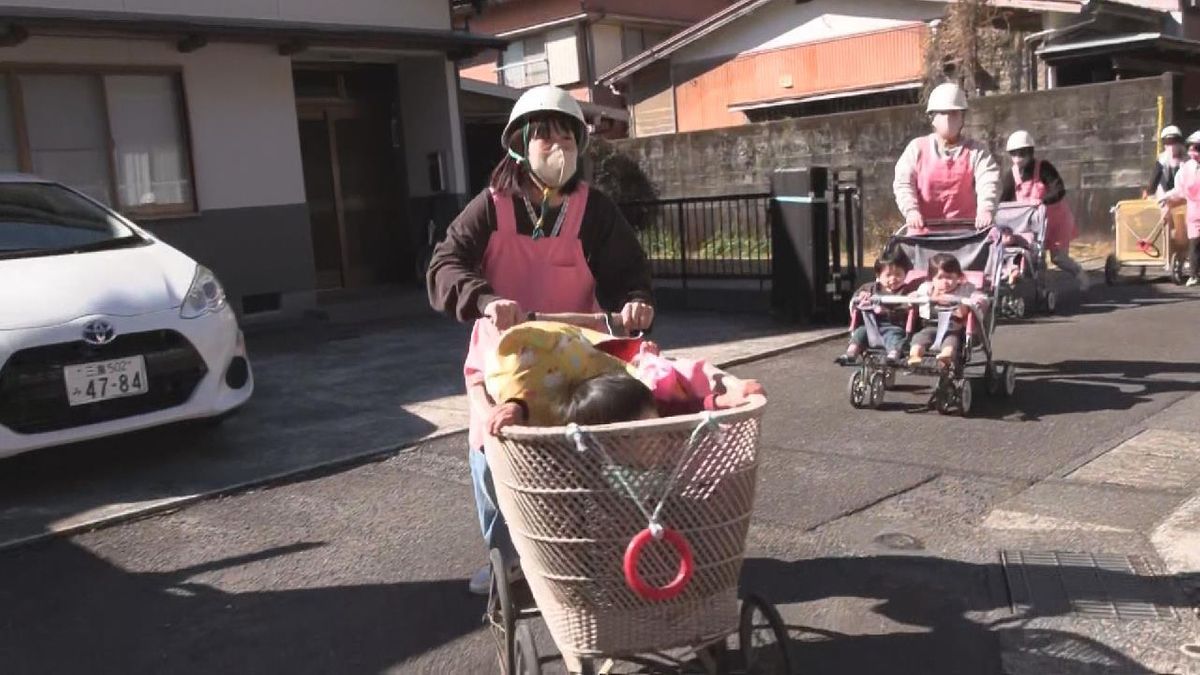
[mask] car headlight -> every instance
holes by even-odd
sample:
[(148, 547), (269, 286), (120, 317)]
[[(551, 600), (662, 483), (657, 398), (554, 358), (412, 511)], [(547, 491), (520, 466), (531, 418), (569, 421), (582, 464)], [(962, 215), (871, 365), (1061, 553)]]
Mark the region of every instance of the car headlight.
[(193, 319), (217, 312), (224, 308), (226, 301), (225, 291), (216, 277), (210, 270), (201, 265), (197, 265), (196, 271), (191, 285), (180, 310), (180, 316), (185, 319)]

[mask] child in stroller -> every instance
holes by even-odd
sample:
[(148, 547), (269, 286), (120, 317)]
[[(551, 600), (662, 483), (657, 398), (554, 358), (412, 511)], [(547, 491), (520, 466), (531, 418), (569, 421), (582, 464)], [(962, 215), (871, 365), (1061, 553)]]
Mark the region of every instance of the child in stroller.
[(957, 258), (948, 253), (940, 253), (930, 257), (927, 273), (927, 279), (911, 296), (915, 298), (928, 298), (935, 308), (952, 308), (946, 326), (932, 314), (921, 318), (932, 321), (913, 336), (909, 360), (909, 366), (920, 366), (928, 350), (940, 344), (941, 348), (936, 358), (938, 367), (944, 370), (949, 369), (963, 343), (967, 317), (971, 306), (977, 306), (984, 298), (965, 278), (961, 264)]
[(903, 292), (906, 277), (912, 265), (904, 255), (884, 255), (876, 259), (874, 266), (876, 281), (863, 285), (853, 297), (851, 311), (872, 311), (872, 318), (863, 317), (863, 323), (853, 328), (850, 342), (845, 353), (834, 361), (840, 365), (857, 365), (860, 356), (869, 350), (871, 333), (868, 321), (873, 321), (886, 354), (885, 358), (888, 365), (897, 365), (907, 337), (906, 332), (907, 308), (870, 303), (874, 297), (881, 295), (895, 295)]

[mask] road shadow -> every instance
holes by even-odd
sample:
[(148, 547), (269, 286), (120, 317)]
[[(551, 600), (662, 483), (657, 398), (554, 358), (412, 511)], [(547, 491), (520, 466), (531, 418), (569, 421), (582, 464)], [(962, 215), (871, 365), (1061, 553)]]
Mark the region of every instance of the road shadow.
[[(237, 586), (241, 578), (253, 582), (260, 569), (246, 566), (325, 546), (321, 543), (299, 543), (167, 572), (127, 572), (70, 541), (59, 540), (0, 556), (0, 601), (5, 617), (0, 623), (0, 659), (5, 673), (197, 673), (379, 673), (480, 628), (483, 610), (480, 598), (468, 594), (461, 579), (230, 593), (197, 578), (219, 578), (224, 586)], [(281, 578), (278, 586), (298, 582)]]
[[(1017, 613), (990, 621), (979, 614), (1010, 610), (1010, 598), (1001, 564), (976, 564), (916, 555), (906, 556), (834, 557), (790, 561), (757, 558), (746, 560), (742, 575), (742, 590), (759, 594), (778, 604), (805, 603), (837, 598), (875, 601), (868, 611), (893, 623), (862, 619), (876, 631), (848, 634), (818, 626), (791, 625), (793, 659), (799, 673), (885, 673), (924, 675), (973, 673), (1000, 675), (1002, 650), (1023, 664), (1022, 672), (1057, 673), (1075, 672), (1086, 663), (1090, 673), (1132, 674), (1153, 672), (1124, 654), (1094, 640), (1070, 633), (1026, 628), (1024, 622), (1037, 617), (1066, 616), (1073, 608), (1056, 598), (1037, 600)], [(1163, 577), (1149, 590), (1133, 575), (1090, 568), (1033, 568), (1028, 573), (1083, 575), (1104, 592), (1077, 594), (1077, 601), (1159, 603), (1166, 607), (1187, 608), (1190, 602), (1180, 593), (1177, 577)], [(840, 614), (825, 607), (813, 622), (818, 624)]]
[(1085, 294), (1073, 293), (1068, 306), (1070, 311), (1065, 313), (1076, 315), (1090, 315), (1105, 314), (1121, 310), (1192, 302), (1200, 298), (1187, 290), (1168, 284), (1148, 283), (1120, 283), (1113, 286), (1095, 285)]
[(1096, 412), (1129, 410), (1138, 405), (1151, 402), (1156, 395), (1167, 393), (1189, 393), (1200, 391), (1200, 364), (1155, 361), (1117, 360), (1066, 360), (1048, 364), (1017, 363), (1018, 383), (1014, 395), (1008, 398), (980, 396), (976, 398), (979, 416), (998, 419), (1015, 416), (1022, 421), (1035, 421), (1055, 416)]

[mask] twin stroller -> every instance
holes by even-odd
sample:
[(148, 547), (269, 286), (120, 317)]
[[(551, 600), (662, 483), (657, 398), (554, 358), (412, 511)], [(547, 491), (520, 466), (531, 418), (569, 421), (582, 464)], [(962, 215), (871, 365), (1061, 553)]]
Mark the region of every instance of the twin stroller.
[(982, 385), (989, 395), (1011, 395), (1015, 387), (1015, 368), (1011, 363), (995, 359), (993, 337), (998, 310), (1007, 295), (1016, 291), (1008, 285), (1008, 265), (1025, 265), (1034, 281), (1035, 296), (1045, 297), (1043, 270), (1038, 268), (1042, 256), (1032, 254), (1043, 236), (1033, 229), (1039, 224), (1035, 213), (1019, 214), (1015, 208), (1003, 208), (1001, 223), (1020, 224), (1024, 245), (1005, 247), (1000, 226), (977, 231), (972, 221), (929, 222), (927, 231), (912, 235), (904, 227), (888, 242), (884, 255), (907, 258), (914, 266), (905, 279), (904, 291), (915, 289), (925, 279), (929, 261), (936, 254), (949, 253), (960, 262), (966, 281), (986, 297), (981, 299), (957, 298), (958, 303), (966, 305), (965, 335), (947, 368), (928, 357), (912, 365), (886, 360), (874, 308), (907, 306), (906, 336), (910, 339), (919, 327), (919, 316), (939, 328), (931, 352), (938, 351), (950, 327), (954, 308), (935, 304), (929, 298), (904, 295), (876, 295), (861, 303), (856, 297), (851, 308), (851, 331), (863, 324), (868, 337), (868, 346), (849, 381), (849, 402), (856, 408), (878, 408), (883, 402), (886, 390), (893, 386), (897, 370), (937, 379), (928, 406), (944, 414), (970, 414), (974, 387), (972, 376), (982, 375)]

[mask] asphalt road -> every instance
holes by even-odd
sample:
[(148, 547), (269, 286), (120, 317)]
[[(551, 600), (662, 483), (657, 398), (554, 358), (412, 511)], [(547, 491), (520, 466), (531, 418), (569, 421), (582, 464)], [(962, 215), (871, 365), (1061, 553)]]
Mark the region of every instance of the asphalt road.
[[(997, 353), (1020, 367), (1017, 395), (1005, 401), (977, 397), (977, 413), (967, 420), (924, 411), (923, 380), (902, 379), (881, 411), (855, 411), (845, 399), (847, 371), (831, 365), (841, 345), (822, 345), (741, 367), (737, 373), (763, 381), (770, 399), (762, 442), (763, 466), (743, 585), (779, 603), (792, 630), (794, 655), (805, 673), (1151, 672), (1136, 645), (1175, 639), (1176, 625), (1111, 625), (1100, 632), (1054, 615), (1048, 624), (1007, 625), (1010, 597), (996, 561), (999, 547), (1097, 547), (1153, 556), (1143, 533), (1174, 494), (1158, 491), (1083, 498), (1055, 480), (1129, 435), (1151, 416), (1200, 389), (1200, 342), (1194, 338), (1200, 311), (1195, 295), (1169, 286), (1130, 285), (1092, 290), (1081, 306), (1066, 298), (1066, 314), (999, 328)], [(464, 579), (483, 560), (461, 437), (450, 437), (373, 464), (223, 499), (92, 533), (0, 553), (0, 671), (7, 673), (497, 673), (491, 639), (480, 625), (484, 601), (467, 594)], [(984, 519), (994, 508), (1044, 485), (1044, 508), (1063, 514), (1098, 501), (1105, 517), (1135, 524), (1119, 532), (1014, 533), (985, 531)], [(1024, 669), (1010, 654), (1054, 641), (1070, 648)], [(1081, 664), (1099, 653), (1107, 670), (1088, 670)], [(1191, 610), (1172, 598), (1181, 616)]]

